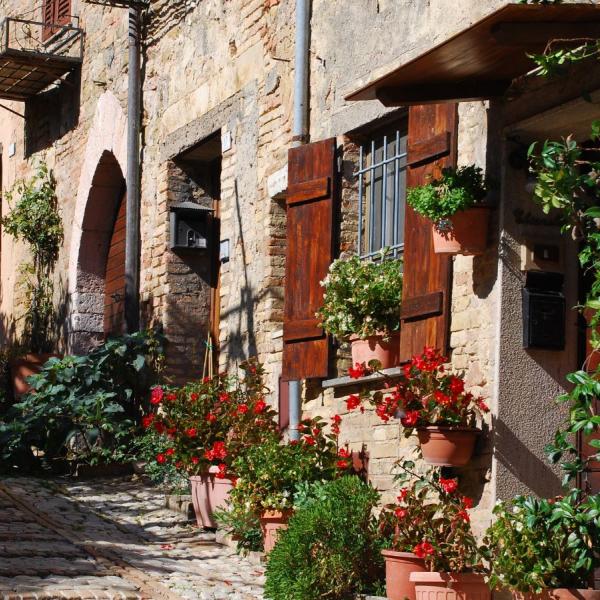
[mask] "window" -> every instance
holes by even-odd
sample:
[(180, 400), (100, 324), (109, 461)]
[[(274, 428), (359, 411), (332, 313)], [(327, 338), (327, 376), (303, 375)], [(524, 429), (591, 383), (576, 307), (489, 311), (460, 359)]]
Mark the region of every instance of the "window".
[(355, 174), (358, 178), (359, 195), (358, 214), (358, 254), (363, 258), (373, 258), (385, 247), (389, 247), (394, 258), (402, 255), (404, 244), (404, 228), (406, 184), (407, 136), (406, 126), (402, 125), (373, 136), (371, 140), (360, 146), (359, 167)]
[(71, 24), (71, 0), (44, 0), (42, 8), (42, 18), (44, 25), (42, 35), (42, 40), (45, 41), (60, 31), (60, 28), (52, 27), (53, 24), (63, 26)]

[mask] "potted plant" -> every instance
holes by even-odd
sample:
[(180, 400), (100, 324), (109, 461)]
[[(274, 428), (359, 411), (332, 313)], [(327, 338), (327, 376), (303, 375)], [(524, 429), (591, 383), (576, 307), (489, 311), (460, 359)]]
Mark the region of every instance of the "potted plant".
[(283, 442), (279, 436), (270, 436), (261, 443), (251, 447), (235, 460), (232, 467), (237, 476), (235, 488), (230, 492), (227, 510), (217, 513), (217, 521), (223, 524), (237, 539), (242, 541), (241, 549), (251, 549), (244, 547), (244, 530), (249, 522), (260, 522), (264, 552), (269, 553), (274, 546), (280, 531), (287, 527), (287, 523), (293, 512), (297, 488), (301, 484), (332, 479), (336, 473), (347, 471), (351, 463), (338, 455), (337, 440), (340, 418), (335, 416), (332, 423), (333, 433), (325, 434), (325, 422), (318, 417), (300, 423), (302, 435), (299, 441)]
[(225, 374), (190, 383), (178, 389), (166, 389), (158, 386), (153, 389), (150, 402), (161, 409), (146, 416), (144, 424), (170, 437), (172, 444), (164, 453), (159, 453), (155, 459), (159, 463), (173, 462), (178, 470), (182, 470), (189, 475), (194, 506), (199, 525), (215, 529), (217, 525), (213, 512), (224, 505), (235, 481), (235, 477), (231, 470), (232, 463), (250, 447), (261, 442), (276, 431), (275, 412), (267, 405), (264, 396), (267, 391), (262, 382), (263, 367), (254, 361), (247, 361), (240, 366), (244, 373), (242, 378)]
[(402, 261), (389, 259), (386, 251), (382, 251), (376, 260), (361, 260), (357, 255), (346, 259), (338, 259), (331, 264), (328, 275), (321, 283), (324, 289), (324, 302), (317, 314), (323, 328), (342, 342), (351, 342), (353, 364), (367, 364), (372, 360), (378, 360), (382, 368), (397, 366), (399, 359), (400, 310), (402, 294)]
[(409, 189), (407, 193), (407, 202), (417, 213), (433, 222), (433, 238), (435, 253), (476, 255), (484, 252), (487, 244), (488, 225), (491, 208), (483, 202), (488, 192), (488, 186), (481, 168), (471, 165), (458, 168), (444, 168), (439, 179), (434, 179), (427, 184)]
[(449, 372), (444, 365), (448, 361), (438, 350), (426, 347), (421, 355), (414, 356), (411, 361), (403, 366), (403, 372), (394, 385), (388, 380), (385, 391), (370, 392), (365, 390), (348, 398), (347, 403), (348, 408), (358, 408), (365, 401), (374, 406), (376, 414), (385, 422), (399, 416), (407, 438), (416, 432), (424, 460), (433, 466), (463, 466), (468, 463), (473, 453), (477, 437), (482, 431), (476, 427), (476, 420), (489, 410), (483, 399), (474, 397), (471, 393), (465, 391), (464, 375)]
[(11, 209), (1, 222), (5, 232), (16, 240), (25, 242), (28, 248), (31, 260), (20, 265), (20, 281), (26, 300), (22, 338), (18, 346), (23, 349), (23, 355), (12, 361), (11, 366), (15, 396), (19, 397), (29, 390), (27, 379), (30, 375), (38, 373), (49, 358), (56, 355), (52, 353), (54, 342), (52, 333), (55, 327), (55, 314), (53, 302), (54, 290), (53, 274), (63, 239), (63, 227), (56, 194), (56, 182), (50, 170), (43, 163), (38, 166), (36, 174), (28, 181), (19, 181), (6, 196)]
[(548, 499), (520, 496), (509, 502), (498, 503), (494, 509), (495, 521), (487, 531), (485, 541), (491, 570), (490, 581), (491, 588), (508, 588), (515, 598), (531, 600), (555, 598), (563, 600), (600, 599), (600, 591), (588, 589), (595, 569), (600, 565), (600, 495), (585, 496), (580, 490), (573, 489), (563, 497)]
[(438, 469), (434, 468), (421, 475), (415, 472), (415, 465), (409, 460), (396, 465), (401, 470), (395, 479), (402, 484), (397, 503), (385, 507), (380, 518), (380, 531), (387, 541), (387, 548), (382, 552), (386, 561), (386, 575), (387, 595), (390, 600), (434, 597), (447, 599), (480, 600), (491, 597), (490, 591), (482, 575), (484, 571), (480, 549), (471, 530), (468, 510), (474, 505), (471, 499), (460, 494), (458, 480), (441, 477)]

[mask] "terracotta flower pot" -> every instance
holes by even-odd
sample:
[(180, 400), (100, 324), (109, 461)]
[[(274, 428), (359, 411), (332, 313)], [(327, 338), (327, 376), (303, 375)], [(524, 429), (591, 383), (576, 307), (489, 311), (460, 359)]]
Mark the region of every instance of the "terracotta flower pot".
[(437, 466), (451, 466), (458, 467), (466, 465), (472, 457), (477, 436), (481, 433), (479, 429), (466, 427), (455, 427), (430, 426), (416, 429), (423, 457), (427, 463)]
[(214, 518), (214, 511), (225, 507), (230, 491), (233, 486), (232, 480), (228, 478), (222, 479), (215, 477), (216, 467), (210, 467), (209, 472), (198, 476), (190, 476), (192, 500), (198, 525), (207, 528), (216, 528), (217, 524)]
[(457, 213), (448, 219), (453, 227), (447, 231), (440, 231), (434, 224), (433, 233), (434, 252), (441, 254), (479, 255), (485, 251), (487, 244), (489, 216), (492, 209), (488, 206), (477, 206)]
[(364, 340), (354, 336), (350, 338), (351, 345), (352, 361), (352, 365), (365, 363), (367, 366), (370, 360), (378, 360), (381, 364), (382, 369), (392, 368), (399, 364), (400, 352), (400, 333), (396, 332), (391, 335), (388, 341), (384, 341), (383, 336), (378, 335), (369, 337)]
[(10, 364), (10, 368), (13, 384), (13, 388), (15, 397), (20, 397), (29, 391), (30, 387), (27, 382), (27, 378), (32, 375), (40, 373), (45, 363), (51, 358), (59, 356), (51, 353), (43, 353), (37, 354), (31, 353), (13, 360)]
[(417, 600), (491, 600), (491, 592), (482, 575), (470, 573), (460, 574), (433, 572), (413, 572), (410, 576), (410, 580), (415, 586)]
[(265, 511), (260, 515), (260, 520), (264, 543), (264, 551), (266, 554), (270, 552), (275, 545), (278, 536), (281, 530), (287, 529), (288, 523), (291, 516), (291, 511)]
[(514, 592), (512, 597), (516, 600), (600, 600), (600, 590), (588, 589), (577, 589), (557, 588), (555, 589), (548, 589), (543, 592), (538, 594), (534, 593), (528, 593)]
[(415, 585), (410, 580), (411, 573), (416, 572), (425, 572), (426, 568), (424, 560), (411, 553), (405, 552), (399, 552), (391, 550), (382, 550), (382, 554), (385, 560), (386, 578), (386, 593), (388, 600), (416, 600)]

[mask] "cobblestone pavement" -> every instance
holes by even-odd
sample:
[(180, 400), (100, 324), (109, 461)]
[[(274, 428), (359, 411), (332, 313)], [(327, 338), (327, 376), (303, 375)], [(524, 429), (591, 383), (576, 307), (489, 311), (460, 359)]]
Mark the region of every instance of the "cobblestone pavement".
[(6, 600), (67, 598), (74, 599), (139, 599), (256, 600), (262, 598), (264, 569), (236, 555), (234, 550), (216, 543), (214, 534), (200, 530), (188, 522), (184, 516), (164, 508), (164, 496), (155, 490), (126, 478), (86, 481), (20, 479), (0, 479), (0, 597)]

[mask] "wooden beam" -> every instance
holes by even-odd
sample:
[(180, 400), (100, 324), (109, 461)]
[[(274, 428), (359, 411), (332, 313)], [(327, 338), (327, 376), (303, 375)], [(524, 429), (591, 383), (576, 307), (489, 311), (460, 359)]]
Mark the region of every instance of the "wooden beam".
[(510, 85), (511, 81), (486, 81), (470, 80), (463, 82), (440, 82), (435, 84), (403, 87), (382, 87), (376, 90), (376, 94), (379, 101), (386, 106), (404, 106), (418, 104), (433, 104), (443, 102), (470, 101), (487, 99), (502, 96)]
[(600, 22), (539, 22), (535, 23), (513, 22), (502, 22), (495, 25), (491, 31), (491, 35), (499, 45), (508, 46), (538, 47), (541, 45), (545, 46), (550, 41), (554, 39), (568, 40), (590, 38), (596, 39), (600, 38)]

